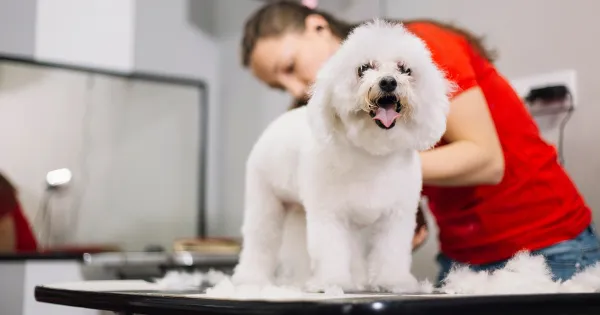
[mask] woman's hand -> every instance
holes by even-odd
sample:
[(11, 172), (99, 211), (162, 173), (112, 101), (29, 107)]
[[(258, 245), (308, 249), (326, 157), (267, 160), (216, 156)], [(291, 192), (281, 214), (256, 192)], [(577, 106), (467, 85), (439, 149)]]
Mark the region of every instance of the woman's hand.
[(448, 144), (428, 151), (422, 152), (421, 155), (424, 185), (447, 186), (455, 186), (490, 185), (498, 184), (502, 180), (504, 172), (504, 158), (502, 148), (497, 135), (494, 123), (484, 96), (479, 87), (474, 87), (461, 93), (451, 102), (444, 139)]
[(427, 226), (426, 225), (418, 228), (413, 238), (412, 245), (413, 251), (415, 251), (421, 247), (425, 242), (428, 236), (429, 235)]
[(415, 232), (412, 243), (413, 252), (416, 250), (423, 245), (426, 240), (428, 236), (428, 228), (426, 220), (421, 206), (419, 206), (418, 209), (416, 218), (417, 222)]

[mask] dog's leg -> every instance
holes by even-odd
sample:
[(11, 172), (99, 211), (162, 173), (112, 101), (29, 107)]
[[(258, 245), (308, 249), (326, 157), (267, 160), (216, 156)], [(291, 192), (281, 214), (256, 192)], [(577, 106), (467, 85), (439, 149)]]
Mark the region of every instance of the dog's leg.
[(306, 221), (306, 215), (303, 207), (299, 205), (293, 205), (290, 209), (286, 209), (287, 211), (282, 238), (281, 250), (279, 254), (279, 260), (280, 264), (277, 285), (303, 286), (310, 277), (310, 260), (308, 255), (307, 246)]
[(381, 217), (374, 227), (372, 241), (372, 248), (369, 257), (369, 282), (373, 289), (387, 291), (397, 293), (417, 293), (419, 286), (417, 280), (411, 273), (412, 251), (412, 239), (416, 225), (415, 214), (410, 212), (400, 212)]
[(366, 244), (365, 240), (367, 239), (366, 231), (363, 229), (357, 228), (351, 231), (352, 248), (352, 252), (351, 267), (353, 282), (355, 285), (355, 289), (360, 291), (364, 290), (368, 284), (367, 270), (366, 257)]
[(256, 172), (249, 170), (246, 179), (246, 184), (244, 222), (242, 227), (243, 243), (239, 263), (235, 270), (232, 280), (234, 284), (266, 285), (272, 283), (277, 264), (277, 256), (281, 245), (283, 221), (285, 214), (283, 205), (270, 188)]
[(312, 276), (307, 285), (307, 289), (314, 292), (327, 290), (332, 287), (338, 287), (344, 290), (349, 290), (353, 289), (351, 266), (352, 250), (351, 237), (349, 233), (347, 223), (336, 216), (335, 211), (327, 212), (322, 209), (318, 209), (307, 207), (307, 225), (308, 247), (309, 254), (311, 261)]

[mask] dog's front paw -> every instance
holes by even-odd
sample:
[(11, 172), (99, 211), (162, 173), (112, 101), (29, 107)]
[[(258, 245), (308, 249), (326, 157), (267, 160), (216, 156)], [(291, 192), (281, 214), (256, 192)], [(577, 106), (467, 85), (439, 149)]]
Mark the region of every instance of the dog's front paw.
[(416, 278), (412, 274), (408, 274), (400, 277), (381, 277), (370, 282), (371, 290), (377, 291), (400, 294), (405, 293), (418, 293), (420, 290), (420, 285)]

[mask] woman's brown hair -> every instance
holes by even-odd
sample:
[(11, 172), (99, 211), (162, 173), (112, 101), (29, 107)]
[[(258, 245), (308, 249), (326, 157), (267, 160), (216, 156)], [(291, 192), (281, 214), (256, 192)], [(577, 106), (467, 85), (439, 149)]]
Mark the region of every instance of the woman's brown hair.
[[(271, 3), (264, 6), (256, 12), (246, 21), (242, 41), (242, 63), (245, 67), (249, 66), (251, 56), (258, 40), (262, 38), (279, 36), (288, 32), (293, 31), (300, 32), (304, 30), (306, 18), (314, 13), (321, 16), (328, 22), (330, 30), (333, 34), (341, 39), (345, 39), (352, 29), (361, 23), (352, 24), (336, 18), (330, 14), (316, 9), (312, 9), (298, 3), (289, 1), (278, 1), (280, 2)], [(407, 24), (421, 22), (431, 23), (456, 33), (462, 36), (475, 48), (478, 53), (489, 61), (494, 62), (496, 58), (496, 52), (488, 49), (483, 45), (483, 36), (478, 36), (467, 30), (452, 24), (430, 19), (406, 20), (398, 20), (386, 19), (390, 21)], [(307, 100), (300, 100), (295, 102), (293, 107), (302, 106)]]

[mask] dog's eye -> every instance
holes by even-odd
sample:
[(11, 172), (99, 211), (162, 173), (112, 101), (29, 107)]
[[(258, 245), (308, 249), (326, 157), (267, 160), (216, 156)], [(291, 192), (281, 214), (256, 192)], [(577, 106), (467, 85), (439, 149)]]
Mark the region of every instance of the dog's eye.
[(368, 64), (363, 64), (357, 69), (357, 73), (359, 77), (363, 77), (364, 73), (365, 72), (370, 69), (372, 69), (372, 65)]
[(399, 63), (398, 65), (398, 69), (401, 73), (406, 74), (410, 76), (412, 72), (410, 68), (406, 67), (403, 63)]

